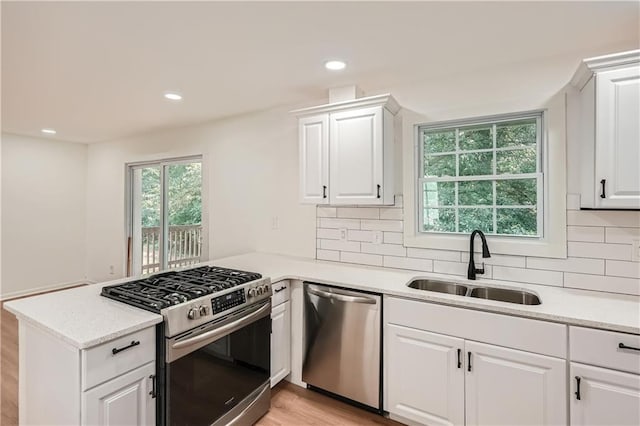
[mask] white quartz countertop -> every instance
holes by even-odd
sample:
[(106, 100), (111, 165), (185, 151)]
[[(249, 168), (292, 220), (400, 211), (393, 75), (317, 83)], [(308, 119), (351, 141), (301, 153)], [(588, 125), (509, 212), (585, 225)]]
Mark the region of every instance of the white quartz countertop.
[[(558, 287), (512, 283), (482, 279), (475, 281), (444, 275), (414, 271), (352, 265), (263, 253), (250, 253), (206, 263), (260, 273), (275, 282), (287, 279), (292, 279), (351, 288), (460, 307), (589, 327), (640, 334), (640, 297), (570, 289)], [(17, 316), (20, 321), (25, 321), (62, 339), (80, 349), (85, 349), (156, 324), (162, 322), (162, 316), (100, 296), (101, 287), (131, 280), (125, 279), (107, 283), (90, 285), (6, 302), (3, 306)], [(479, 286), (487, 285), (523, 289), (537, 294), (542, 301), (541, 305), (528, 306), (412, 289), (405, 285), (415, 277), (436, 278)]]
[[(474, 282), (460, 277), (414, 271), (344, 264), (263, 253), (250, 253), (211, 262), (220, 266), (258, 272), (275, 282), (285, 279), (295, 279), (351, 288), (449, 305), (564, 323), (573, 325), (597, 328), (636, 334), (640, 334), (640, 297), (548, 286), (498, 281), (480, 278)], [(535, 293), (543, 302), (539, 305), (522, 305), (426, 291), (409, 288), (406, 284), (416, 277), (435, 278), (476, 286), (506, 287), (526, 290)]]
[(17, 316), (19, 321), (25, 321), (36, 327), (51, 333), (79, 349), (85, 349), (154, 325), (163, 321), (162, 316), (100, 296), (101, 289), (106, 284), (94, 284), (35, 296), (6, 302), (3, 307)]

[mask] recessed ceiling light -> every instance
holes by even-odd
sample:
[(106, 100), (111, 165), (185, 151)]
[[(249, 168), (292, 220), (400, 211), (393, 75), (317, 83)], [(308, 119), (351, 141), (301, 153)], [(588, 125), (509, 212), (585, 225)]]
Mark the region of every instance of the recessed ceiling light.
[(164, 97), (168, 99), (173, 101), (177, 101), (182, 100), (182, 95), (178, 93), (174, 92), (165, 92), (164, 95)]
[(56, 130), (54, 129), (48, 128), (45, 128), (41, 129), (41, 132), (45, 134), (56, 134)]
[(325, 62), (325, 67), (330, 70), (341, 70), (345, 68), (346, 67), (346, 63), (342, 61), (336, 60), (333, 60)]

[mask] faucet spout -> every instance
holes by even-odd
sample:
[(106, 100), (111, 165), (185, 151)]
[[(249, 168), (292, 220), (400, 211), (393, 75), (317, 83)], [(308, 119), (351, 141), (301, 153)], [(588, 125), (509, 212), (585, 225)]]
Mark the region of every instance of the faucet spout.
[(467, 277), (471, 280), (476, 280), (476, 274), (484, 274), (484, 262), (481, 269), (476, 269), (474, 258), (474, 239), (476, 235), (480, 236), (482, 243), (482, 257), (487, 258), (491, 257), (485, 235), (481, 230), (475, 230), (471, 233), (470, 240), (469, 263), (468, 268), (468, 272)]

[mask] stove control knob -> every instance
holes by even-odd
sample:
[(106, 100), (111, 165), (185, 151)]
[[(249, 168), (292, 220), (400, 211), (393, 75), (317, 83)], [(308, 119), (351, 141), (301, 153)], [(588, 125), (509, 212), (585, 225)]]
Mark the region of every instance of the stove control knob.
[(198, 316), (198, 311), (194, 308), (190, 308), (187, 314), (188, 319), (193, 320), (197, 318)]
[(257, 294), (256, 289), (254, 288), (252, 288), (248, 290), (248, 296), (251, 297), (255, 297)]
[(256, 289), (258, 295), (261, 295), (263, 292), (263, 288), (261, 286), (257, 286)]
[(199, 308), (199, 313), (200, 317), (204, 317), (204, 316), (208, 315), (208, 311), (209, 311), (208, 307), (205, 305), (201, 305)]
[(268, 285), (263, 285), (262, 288), (263, 288), (263, 292), (266, 294), (268, 294), (270, 291), (270, 286)]

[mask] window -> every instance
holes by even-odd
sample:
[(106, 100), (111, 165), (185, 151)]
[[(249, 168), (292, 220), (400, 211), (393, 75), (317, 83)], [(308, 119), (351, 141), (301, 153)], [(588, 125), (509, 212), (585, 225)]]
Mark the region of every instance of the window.
[(129, 223), (130, 224), (127, 263), (128, 275), (139, 275), (186, 266), (200, 262), (202, 254), (202, 175), (201, 158), (184, 159), (129, 165), (130, 196)]
[(458, 233), (467, 234), (476, 229), (482, 230), (485, 234), (524, 237), (543, 237), (543, 179), (541, 155), (542, 140), (542, 112), (516, 115), (494, 118), (489, 121), (469, 121), (452, 125), (423, 125), (418, 128), (419, 146), (420, 150), (417, 185), (419, 233)]

